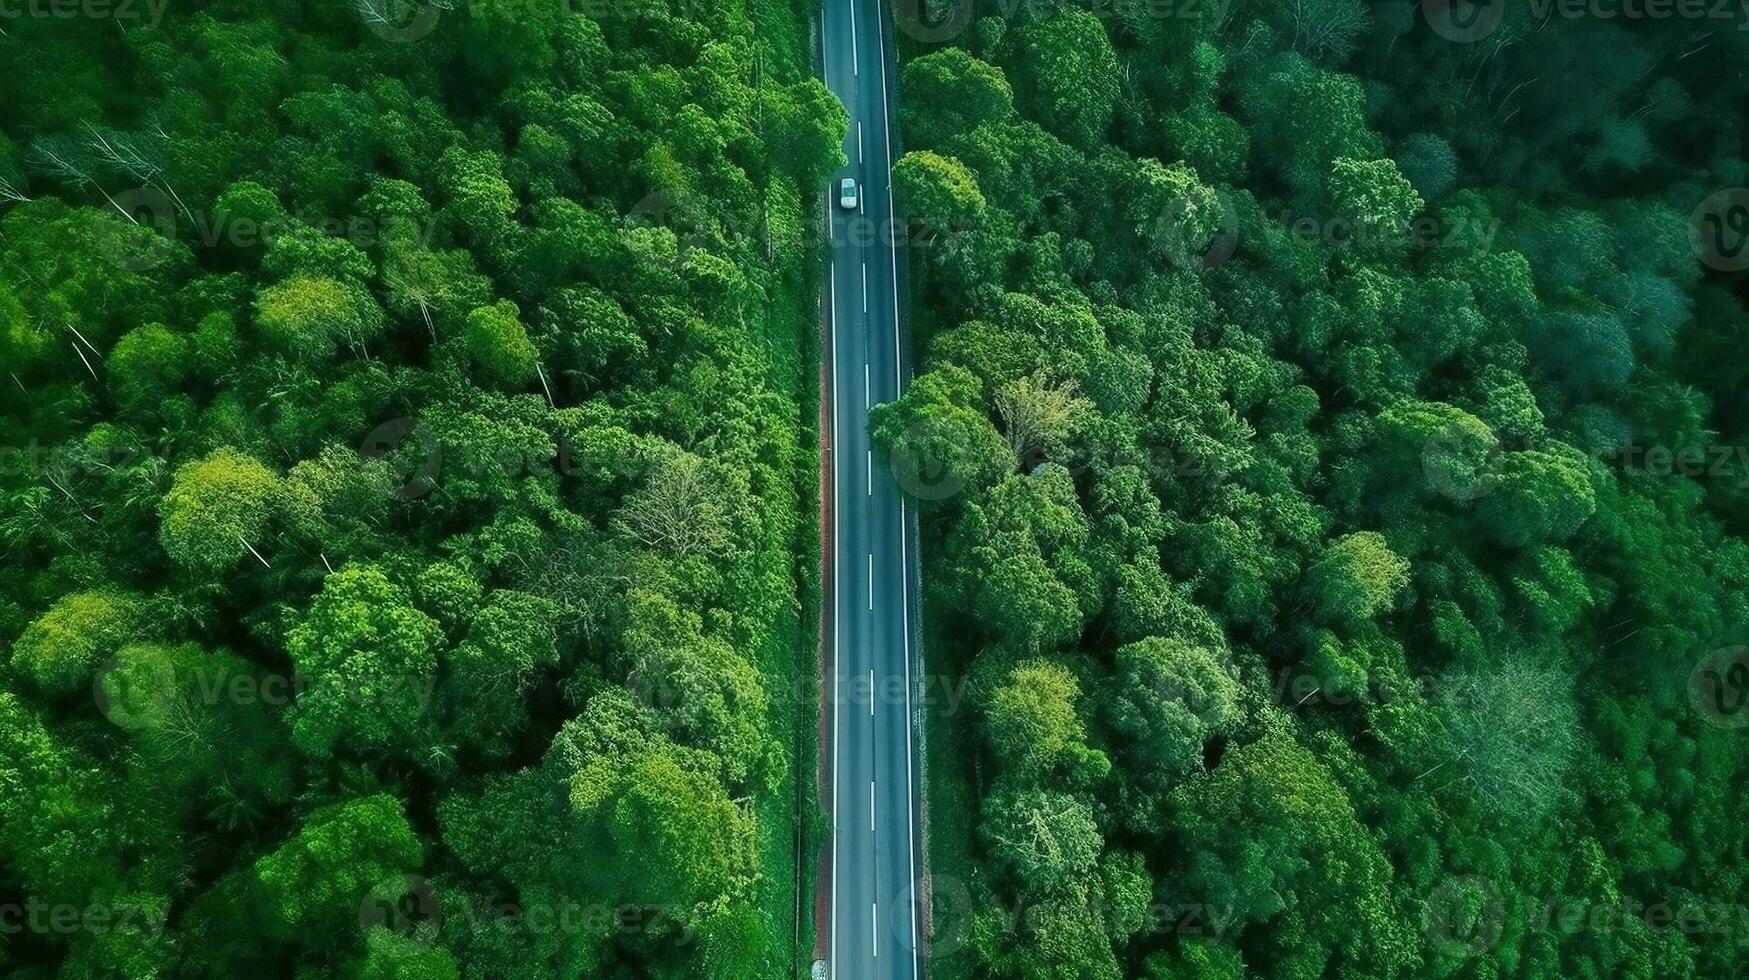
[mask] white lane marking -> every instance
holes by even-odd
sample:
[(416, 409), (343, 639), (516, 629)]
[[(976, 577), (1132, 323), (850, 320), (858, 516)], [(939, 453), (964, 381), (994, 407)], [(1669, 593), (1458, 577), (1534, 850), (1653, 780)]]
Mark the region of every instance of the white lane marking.
[(875, 781), (871, 779), (869, 786), (869, 828), (871, 833), (875, 831), (875, 811), (876, 807), (875, 800), (876, 785)]
[(861, 265), (862, 287), (862, 311), (865, 315), (869, 312), (868, 301), (868, 273), (866, 260)]
[(871, 948), (873, 957), (878, 959), (878, 951), (879, 947), (878, 936), (878, 902), (871, 904)]
[[(872, 718), (875, 714), (875, 672), (872, 667), (869, 672), (870, 687), (869, 688), (869, 713)], [(871, 795), (873, 784), (871, 780)]]
[(872, 389), (871, 368), (869, 363), (865, 362), (865, 411), (872, 407)]
[(874, 556), (871, 551), (868, 556), (868, 608), (871, 612), (874, 608)]
[[(918, 927), (915, 892), (917, 882), (914, 805), (915, 784), (912, 769), (911, 657), (907, 577), (908, 564), (906, 534), (907, 509), (902, 496), (900, 502), (901, 590), (906, 690), (906, 716), (907, 822), (909, 879), (912, 884), (910, 904), (910, 923), (913, 977), (917, 975)], [(881, 91), (888, 191), (890, 237), (894, 322), (894, 345), (895, 399), (904, 394), (902, 359), (900, 353), (898, 319), (901, 315), (897, 270), (898, 233), (891, 184), (893, 162), (890, 133), (892, 117), (887, 97), (888, 84), (885, 51), (885, 29), (877, 34), (881, 79)]]
[[(842, 741), (840, 736), (841, 692), (840, 688), (841, 624), (841, 557), (834, 547), (833, 573), (834, 630), (833, 641), (833, 831), (832, 843), (833, 865), (831, 926), (833, 934), (837, 934), (838, 853), (840, 789), (838, 774), (843, 771), (840, 759)], [(830, 325), (833, 348), (833, 409), (831, 430), (835, 442), (840, 393), (838, 371), (835, 290), (835, 262), (829, 266), (829, 291)], [(839, 500), (841, 480), (835, 444), (831, 456), (833, 483), (833, 529), (836, 537), (840, 513)], [(832, 975), (836, 975), (837, 946), (834, 942), (831, 955)]]
[(856, 24), (856, 7), (855, 0), (850, 0), (849, 5), (850, 14), (849, 19), (851, 32), (853, 71), (853, 78), (859, 74), (859, 63)]
[(865, 473), (867, 482), (866, 495), (872, 497), (872, 475), (873, 471), (872, 454), (872, 450), (868, 450), (866, 453)]
[(862, 164), (864, 160), (863, 123), (859, 120), (857, 122), (857, 131), (858, 165)]

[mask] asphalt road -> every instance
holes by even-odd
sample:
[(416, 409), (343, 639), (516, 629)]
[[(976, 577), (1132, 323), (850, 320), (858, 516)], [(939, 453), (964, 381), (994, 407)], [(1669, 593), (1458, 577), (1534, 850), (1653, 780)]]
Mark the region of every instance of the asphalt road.
[[(832, 260), (828, 297), (832, 360), (831, 392), (833, 507), (833, 674), (833, 866), (830, 970), (834, 980), (918, 977), (920, 920), (913, 897), (921, 866), (918, 830), (918, 757), (913, 735), (912, 617), (916, 614), (914, 518), (902, 499), (890, 469), (875, 460), (867, 428), (869, 407), (896, 399), (910, 373), (899, 318), (900, 280), (890, 179), (894, 150), (890, 132), (897, 79), (891, 20), (882, 0), (823, 0), (824, 81), (849, 109), (851, 122), (845, 148), (848, 164), (825, 190), (832, 219)], [(840, 209), (836, 183), (844, 176), (855, 177), (862, 191), (856, 212)]]

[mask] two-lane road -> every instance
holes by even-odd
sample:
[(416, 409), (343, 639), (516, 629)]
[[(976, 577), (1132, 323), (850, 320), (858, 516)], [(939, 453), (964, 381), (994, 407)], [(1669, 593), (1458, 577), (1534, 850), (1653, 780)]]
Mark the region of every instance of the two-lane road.
[[(910, 371), (899, 319), (900, 291), (895, 211), (891, 197), (892, 126), (896, 73), (891, 23), (881, 0), (824, 0), (823, 27), (825, 82), (850, 111), (846, 166), (829, 189), (833, 249), (828, 295), (834, 540), (829, 574), (834, 582), (831, 697), (833, 701), (832, 776), (833, 860), (830, 970), (833, 980), (917, 978), (920, 922), (915, 896), (921, 868), (919, 849), (911, 635), (915, 554), (910, 515), (888, 468), (875, 460), (868, 432), (869, 408), (897, 398)], [(836, 180), (854, 176), (862, 192), (857, 211), (840, 208)]]

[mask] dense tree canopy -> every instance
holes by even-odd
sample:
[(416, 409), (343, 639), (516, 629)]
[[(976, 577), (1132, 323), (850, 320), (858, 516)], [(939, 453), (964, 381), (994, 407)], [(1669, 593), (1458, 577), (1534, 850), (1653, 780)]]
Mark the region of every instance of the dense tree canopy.
[[(1597, 5), (1296, 0), (1106, 3), (965, 3), (966, 31), (939, 43), (903, 37), (895, 192), (907, 216), (916, 377), (870, 420), (874, 440), (922, 518), (928, 674), (966, 692), (928, 731), (930, 867), (971, 901), (956, 935), (940, 888), (932, 976), (997, 980), (1736, 977), (1748, 959), (1749, 477), (1744, 250), (1749, 33), (1714, 16), (1599, 16)], [(152, 13), (0, 18), (0, 601), (0, 966), (16, 977), (780, 978), (798, 966), (792, 914), (814, 721), (799, 703), (813, 563), (815, 200), (842, 158), (846, 111), (813, 75), (809, 4), (185, 2)]]
[[(812, 546), (811, 311), (819, 256), (799, 232), (845, 136), (845, 115), (807, 64), (806, 11), (783, 5), (259, 4), (198, 0), (152, 18), (5, 16), (0, 39), (10, 96), (0, 101), (0, 830), (0, 972), (17, 977), (770, 977), (786, 975), (808, 941), (793, 928), (798, 785), (812, 771), (793, 752), (813, 719), (784, 697), (814, 658), (803, 623)], [(44, 917), (63, 906), (102, 924), (63, 930)], [(37, 902), (43, 922), (11, 928)]]
[[(902, 474), (923, 458), (948, 479), (901, 482), (922, 511), (932, 666), (966, 678), (970, 712), (933, 726), (932, 871), (967, 883), (970, 940), (940, 948), (934, 975), (953, 978), (1726, 977), (1749, 955), (1744, 827), (1732, 808), (1749, 771), (1740, 713), (1749, 675), (1724, 673), (1748, 626), (1741, 449), (1749, 424), (1742, 388), (1743, 281), (1719, 249), (1733, 247), (1725, 207), (1702, 202), (1743, 183), (1742, 79), (1718, 73), (1749, 55), (1748, 35), (1690, 16), (1602, 18), (1584, 6), (1243, 0), (1230, 4), (981, 4), (962, 35), (909, 46), (900, 81), (905, 146), (894, 189), (923, 227), (911, 259), (921, 373), (900, 401), (876, 408), (872, 431)], [(1125, 918), (1136, 892), (1149, 912), (1139, 928)]]

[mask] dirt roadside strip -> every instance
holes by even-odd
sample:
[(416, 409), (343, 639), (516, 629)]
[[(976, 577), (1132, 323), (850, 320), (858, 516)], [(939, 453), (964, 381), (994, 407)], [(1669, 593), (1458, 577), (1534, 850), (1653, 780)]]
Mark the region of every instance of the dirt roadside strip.
[[(818, 630), (817, 673), (819, 694), (817, 792), (819, 801), (831, 800), (835, 775), (832, 769), (833, 748), (832, 727), (835, 707), (827, 692), (833, 690), (830, 639), (836, 626), (833, 617), (836, 584), (831, 573), (835, 558), (833, 451), (835, 436), (832, 417), (833, 393), (833, 340), (829, 324), (829, 302), (822, 287), (820, 307), (820, 348), (819, 448), (820, 550), (822, 567)], [(833, 855), (832, 840), (830, 834), (821, 842), (816, 859), (814, 973), (819, 977), (821, 964), (830, 958)]]

